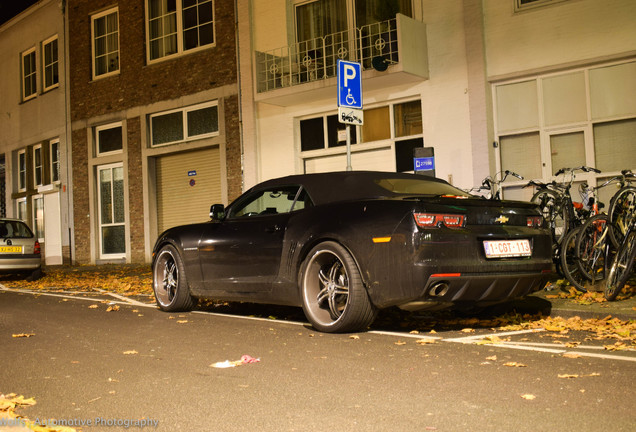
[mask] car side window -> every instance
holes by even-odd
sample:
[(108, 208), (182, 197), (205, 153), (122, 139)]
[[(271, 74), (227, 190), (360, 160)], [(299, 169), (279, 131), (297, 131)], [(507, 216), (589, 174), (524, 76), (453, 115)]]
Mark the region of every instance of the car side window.
[(256, 191), (246, 197), (231, 209), (228, 219), (280, 214), (290, 212), (299, 189), (299, 186), (290, 186), (286, 187), (281, 187)]
[(296, 211), (311, 207), (313, 206), (313, 203), (311, 199), (305, 189), (303, 189), (299, 193), (293, 208), (293, 211)]

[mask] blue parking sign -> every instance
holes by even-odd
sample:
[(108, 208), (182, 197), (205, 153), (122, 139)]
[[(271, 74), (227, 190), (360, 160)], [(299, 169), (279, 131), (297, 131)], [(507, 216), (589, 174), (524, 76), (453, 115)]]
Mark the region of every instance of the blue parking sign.
[(338, 60), (338, 107), (344, 107), (362, 109), (362, 87), (361, 64), (359, 63), (341, 60)]

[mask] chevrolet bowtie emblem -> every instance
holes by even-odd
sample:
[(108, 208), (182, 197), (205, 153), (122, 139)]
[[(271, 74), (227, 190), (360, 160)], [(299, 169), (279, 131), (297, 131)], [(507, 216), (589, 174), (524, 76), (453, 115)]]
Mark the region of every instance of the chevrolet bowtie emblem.
[(508, 222), (509, 220), (509, 218), (503, 215), (500, 216), (494, 220), (497, 223), (504, 224)]

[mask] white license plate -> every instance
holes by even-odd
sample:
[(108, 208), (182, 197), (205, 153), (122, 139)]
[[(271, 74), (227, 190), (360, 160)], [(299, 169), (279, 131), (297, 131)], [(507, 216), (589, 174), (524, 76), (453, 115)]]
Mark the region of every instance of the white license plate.
[(531, 251), (529, 239), (522, 239), (520, 240), (503, 240), (485, 241), (483, 242), (485, 253), (487, 258), (521, 257), (526, 256), (531, 256)]

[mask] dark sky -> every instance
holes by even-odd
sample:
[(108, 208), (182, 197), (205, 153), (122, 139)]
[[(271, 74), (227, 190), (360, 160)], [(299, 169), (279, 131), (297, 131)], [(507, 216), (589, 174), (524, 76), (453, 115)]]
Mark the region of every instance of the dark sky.
[(39, 0), (0, 0), (0, 25), (1, 25), (25, 9), (34, 4)]

